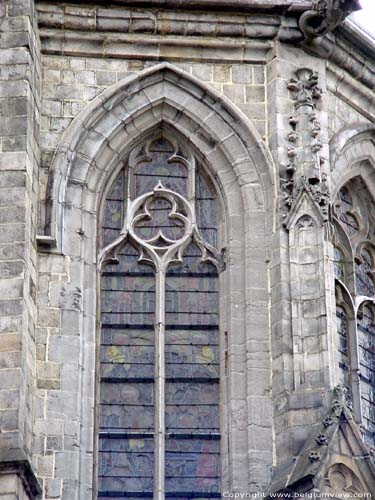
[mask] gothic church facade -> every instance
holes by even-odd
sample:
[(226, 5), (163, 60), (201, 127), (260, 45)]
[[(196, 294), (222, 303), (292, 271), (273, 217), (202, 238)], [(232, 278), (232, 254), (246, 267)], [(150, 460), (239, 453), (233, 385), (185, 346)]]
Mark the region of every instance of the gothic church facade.
[(265, 497), (272, 494), (371, 498), (375, 491), (375, 41), (345, 18), (360, 7), (358, 0), (128, 0), (98, 1), (0, 0), (0, 500), (192, 499)]

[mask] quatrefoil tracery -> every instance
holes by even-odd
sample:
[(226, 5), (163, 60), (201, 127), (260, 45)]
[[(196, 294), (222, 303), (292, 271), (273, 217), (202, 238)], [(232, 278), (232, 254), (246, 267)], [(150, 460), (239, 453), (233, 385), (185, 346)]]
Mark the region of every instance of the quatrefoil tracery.
[[(203, 240), (197, 227), (194, 207), (181, 195), (164, 187), (160, 180), (152, 192), (145, 193), (134, 200), (129, 200), (124, 224), (119, 237), (102, 250), (99, 260), (99, 267), (106, 263), (117, 261), (117, 253), (127, 239), (136, 245), (140, 252), (139, 261), (153, 265), (158, 269), (166, 270), (168, 264), (182, 262), (182, 255), (189, 243), (193, 240), (202, 252), (202, 260), (218, 265), (220, 258), (217, 250)], [(164, 231), (156, 226), (146, 225), (154, 220), (154, 202), (167, 202), (168, 207), (162, 209), (167, 213), (167, 220), (176, 224), (168, 227), (178, 231), (174, 238), (166, 235)], [(148, 237), (143, 237), (141, 233), (143, 229), (149, 230), (155, 227), (155, 233)]]

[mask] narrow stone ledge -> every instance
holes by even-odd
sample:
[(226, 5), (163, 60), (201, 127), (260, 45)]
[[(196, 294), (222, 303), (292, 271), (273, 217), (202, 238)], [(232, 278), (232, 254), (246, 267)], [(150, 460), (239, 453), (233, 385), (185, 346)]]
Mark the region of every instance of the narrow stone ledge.
[(41, 498), (42, 489), (34, 473), (28, 460), (24, 459), (25, 460), (10, 461), (6, 461), (0, 462), (0, 482), (2, 476), (9, 475), (17, 475), (20, 479), (22, 483), (24, 489), (28, 496), (29, 500), (35, 500)]
[(23, 441), (22, 437), (18, 431), (1, 433), (0, 438), (0, 483), (1, 481), (1, 477), (7, 475), (14, 475), (18, 476), (22, 483), (24, 489), (30, 500), (35, 500), (40, 498), (42, 490), (24, 450)]
[(147, 36), (136, 34), (113, 34), (109, 37), (103, 32), (89, 33), (66, 32), (59, 30), (41, 28), (40, 33), (43, 53), (47, 55), (58, 55), (86, 57), (99, 57), (150, 60), (159, 60), (167, 58), (171, 60), (200, 61), (203, 59), (207, 62), (238, 62), (253, 63), (266, 62), (274, 43), (269, 40), (255, 40), (249, 39), (245, 41), (238, 39), (218, 40), (213, 37), (193, 37), (184, 39), (174, 36)]

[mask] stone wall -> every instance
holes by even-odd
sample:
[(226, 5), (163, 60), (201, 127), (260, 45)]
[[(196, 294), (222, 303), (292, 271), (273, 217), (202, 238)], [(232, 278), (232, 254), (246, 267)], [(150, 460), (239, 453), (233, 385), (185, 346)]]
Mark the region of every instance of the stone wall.
[(35, 336), (37, 277), (37, 256), (35, 244), (38, 199), (40, 98), (39, 85), (41, 76), (39, 39), (36, 35), (36, 21), (33, 1), (4, 1), (0, 3), (0, 52), (0, 213), (1, 235), (0, 253), (1, 287), (0, 313), (1, 317), (0, 338), (0, 375), (1, 395), (0, 418), (1, 435), (0, 440), (1, 473), (6, 475), (1, 477), (0, 496), (6, 498), (26, 498), (23, 488), (29, 482), (32, 496), (39, 490), (31, 471), (27, 475), (27, 481), (20, 481), (17, 477), (23, 476), (32, 452), (33, 420), (33, 392), (35, 380)]

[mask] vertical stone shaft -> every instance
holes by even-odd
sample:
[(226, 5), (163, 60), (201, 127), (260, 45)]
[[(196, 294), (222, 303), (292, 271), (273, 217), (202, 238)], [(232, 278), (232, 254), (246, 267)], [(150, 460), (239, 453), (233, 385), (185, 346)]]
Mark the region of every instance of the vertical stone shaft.
[[(0, 307), (0, 350), (7, 359), (7, 363), (0, 366), (0, 384), (3, 395), (3, 405), (0, 409), (0, 461), (12, 461), (18, 465), (13, 470), (21, 479), (14, 492), (15, 498), (33, 498), (39, 489), (29, 465), (32, 442), (32, 399), (35, 376), (35, 341), (34, 337), (36, 310), (35, 298), (36, 268), (35, 232), (37, 208), (39, 149), (39, 102), (40, 56), (39, 41), (36, 36), (36, 22), (34, 16), (34, 2), (30, 0), (0, 1), (0, 23), (1, 27), (0, 48), (1, 52), (0, 67), (0, 224), (1, 237), (0, 250), (0, 288), (1, 292)], [(20, 471), (29, 468), (27, 481)]]
[(154, 500), (164, 500), (165, 466), (164, 468), (165, 460), (165, 271), (163, 264), (159, 261), (157, 264), (156, 279), (155, 324), (155, 386), (154, 393), (156, 410), (155, 413), (155, 423), (154, 427), (155, 439), (154, 474)]

